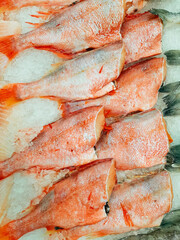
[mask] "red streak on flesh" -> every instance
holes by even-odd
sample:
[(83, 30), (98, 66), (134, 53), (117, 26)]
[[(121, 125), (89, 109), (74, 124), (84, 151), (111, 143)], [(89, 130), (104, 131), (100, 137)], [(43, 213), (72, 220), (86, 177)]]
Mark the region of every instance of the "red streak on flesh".
[(114, 95), (116, 92), (116, 90), (112, 90), (112, 91), (107, 94), (111, 96)]
[(121, 204), (122, 209), (125, 222), (126, 225), (130, 227), (134, 225), (129, 215), (127, 210), (124, 208), (123, 204)]
[(112, 130), (112, 126), (107, 126), (105, 123), (104, 130), (104, 131), (109, 132)]
[(103, 69), (103, 65), (100, 69), (99, 73), (101, 74), (101, 73)]

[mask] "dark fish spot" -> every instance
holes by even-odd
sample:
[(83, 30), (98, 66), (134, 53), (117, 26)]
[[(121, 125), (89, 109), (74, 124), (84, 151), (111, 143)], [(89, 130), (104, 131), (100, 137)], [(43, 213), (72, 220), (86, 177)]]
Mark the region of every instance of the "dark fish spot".
[(53, 228), (56, 230), (63, 229), (63, 228), (57, 226)]
[(72, 6), (76, 4), (77, 2), (78, 4), (78, 1), (74, 1), (73, 3), (68, 6)]
[(108, 215), (110, 211), (110, 208), (107, 201), (105, 206), (104, 206), (106, 214)]
[(94, 48), (87, 48), (86, 51), (90, 51), (94, 50)]

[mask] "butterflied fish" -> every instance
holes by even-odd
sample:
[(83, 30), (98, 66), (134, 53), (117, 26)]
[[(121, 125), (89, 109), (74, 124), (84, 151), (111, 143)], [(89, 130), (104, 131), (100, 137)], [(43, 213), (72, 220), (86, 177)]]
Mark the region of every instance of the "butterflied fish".
[(54, 187), (42, 200), (33, 211), (21, 219), (11, 222), (0, 229), (0, 238), (6, 237), (13, 240), (17, 239), (27, 232), (43, 227), (51, 227), (70, 228), (81, 225), (93, 224), (103, 219), (107, 218), (107, 214), (109, 213), (109, 208), (107, 204), (116, 181), (115, 161), (111, 160), (103, 161), (88, 167), (57, 183)]
[(141, 111), (145, 111), (151, 109), (156, 104), (158, 96), (158, 91), (162, 84), (165, 79), (166, 73), (166, 62), (164, 58), (155, 58), (137, 64), (129, 68), (122, 72), (120, 76), (116, 81), (116, 90), (111, 92), (103, 97), (95, 99), (83, 101), (79, 101), (66, 104), (66, 112), (72, 112), (78, 109), (84, 108), (84, 107), (101, 105), (104, 106), (105, 112), (105, 117), (111, 117), (115, 116), (126, 115), (133, 112)]
[(96, 159), (96, 156), (94, 146), (96, 144), (100, 137), (101, 132), (104, 126), (105, 120), (103, 107), (97, 107), (91, 107), (77, 112), (65, 118), (62, 118), (50, 125), (45, 126), (39, 135), (32, 141), (30, 145), (26, 147), (22, 152), (16, 153), (10, 158), (4, 161), (0, 162), (0, 173), (1, 179), (19, 170), (28, 169), (34, 167), (39, 167), (43, 169), (60, 169), (69, 167), (82, 165), (92, 161)]
[(125, 52), (124, 46), (121, 41), (115, 43), (93, 51), (83, 54), (78, 57), (71, 60), (67, 61), (63, 64), (60, 64), (55, 71), (39, 80), (34, 82), (26, 83), (19, 83), (11, 85), (6, 85), (4, 89), (0, 90), (0, 95), (2, 93), (7, 96), (11, 92), (11, 97), (13, 96), (17, 99), (23, 99), (35, 97), (48, 96), (54, 96), (66, 101), (79, 100), (100, 97), (113, 90), (115, 90), (115, 86), (112, 81), (116, 80), (124, 66)]
[(168, 172), (164, 171), (163, 172), (156, 174), (144, 179), (130, 183), (125, 183), (115, 186), (111, 197), (109, 203), (110, 208), (110, 212), (107, 218), (95, 224), (79, 227), (74, 228), (67, 230), (60, 230), (56, 232), (51, 232), (47, 238), (47, 239), (52, 240), (58, 239), (59, 240), (75, 240), (83, 236), (89, 236), (89, 239), (94, 238), (101, 237), (110, 234), (118, 234), (127, 232), (143, 228), (159, 226), (165, 214), (170, 211), (172, 204), (172, 200), (173, 196), (172, 191), (172, 187), (170, 175)]
[(96, 151), (97, 157), (101, 159), (106, 158), (114, 158), (116, 161), (116, 165), (117, 169), (124, 170), (129, 170), (139, 168), (146, 168), (165, 163), (165, 158), (169, 150), (169, 145), (170, 139), (166, 128), (165, 121), (160, 111), (154, 109), (150, 111), (133, 115), (125, 118), (121, 118), (116, 122), (110, 125), (111, 129), (104, 134), (99, 141), (96, 146)]
[(85, 0), (66, 9), (62, 12), (58, 14), (48, 22), (43, 24), (36, 29), (27, 33), (19, 35), (6, 37), (0, 40), (0, 51), (10, 59), (16, 56), (15, 55), (24, 50), (32, 47), (52, 51), (58, 53), (62, 56), (68, 56), (85, 50), (89, 48), (97, 48), (109, 43), (114, 42), (121, 39), (120, 32), (120, 28), (124, 18), (126, 5), (124, 0), (93, 0), (91, 1)]

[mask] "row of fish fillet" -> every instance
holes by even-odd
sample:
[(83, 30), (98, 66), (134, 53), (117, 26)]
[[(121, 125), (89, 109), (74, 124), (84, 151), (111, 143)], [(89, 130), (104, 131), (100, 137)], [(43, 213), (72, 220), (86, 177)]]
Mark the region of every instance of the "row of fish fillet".
[[(145, 5), (147, 1), (127, 0), (87, 0), (74, 2), (65, 0), (23, 1), (2, 0), (0, 4), (0, 11), (5, 12), (28, 6), (42, 6), (50, 11), (45, 14), (44, 23), (35, 26), (34, 30), (21, 34), (18, 23), (5, 21), (0, 21), (0, 32), (3, 36), (0, 40), (0, 63), (5, 67), (24, 50), (32, 47), (41, 50), (51, 51), (60, 58), (59, 63), (54, 65), (52, 71), (37, 81), (26, 83), (5, 84), (0, 90), (0, 227), (0, 240), (13, 240), (20, 239), (23, 235), (36, 229), (45, 228), (44, 239), (74, 240), (84, 236), (95, 238), (111, 234), (118, 234), (143, 228), (152, 227), (160, 225), (164, 215), (172, 209), (173, 189), (170, 173), (164, 170), (167, 155), (171, 157), (170, 165), (173, 161), (173, 148), (169, 148), (172, 140), (167, 130), (166, 123), (161, 112), (154, 108), (158, 97), (158, 92), (166, 77), (166, 59), (162, 57), (151, 58), (155, 55), (161, 54), (161, 43), (163, 27), (162, 19), (150, 12), (134, 14)], [(139, 169), (148, 169), (138, 177), (132, 177), (131, 181), (120, 181), (119, 174)]]

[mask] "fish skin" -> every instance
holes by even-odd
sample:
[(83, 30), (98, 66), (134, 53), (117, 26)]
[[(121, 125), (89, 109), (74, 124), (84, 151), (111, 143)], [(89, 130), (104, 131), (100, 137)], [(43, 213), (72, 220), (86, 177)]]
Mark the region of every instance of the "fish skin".
[(16, 36), (9, 36), (0, 40), (0, 51), (7, 56), (10, 60), (21, 51), (32, 47), (52, 51), (59, 54), (71, 56), (77, 52), (81, 52), (89, 48), (98, 48), (106, 44), (121, 40), (120, 29), (125, 16), (125, 0), (93, 0), (89, 1), (85, 0), (64, 10), (62, 13), (58, 14), (48, 22), (43, 24), (39, 27), (27, 33)]
[(101, 159), (110, 157), (116, 160), (116, 165), (117, 169), (122, 170), (130, 170), (138, 168), (145, 168), (154, 166), (160, 164), (164, 164), (164, 158), (169, 151), (169, 141), (166, 128), (163, 117), (162, 113), (158, 110), (154, 109), (147, 112), (132, 115), (128, 117), (122, 118), (116, 122), (111, 125), (112, 130), (104, 134), (98, 142), (96, 146), (96, 153), (98, 158)]
[(100, 98), (90, 100), (73, 102), (71, 103), (66, 103), (66, 108), (65, 113), (72, 112), (85, 107), (102, 105), (104, 106), (105, 114), (106, 118), (117, 116), (124, 116), (130, 113), (141, 111), (145, 111), (153, 108), (157, 101), (158, 95), (158, 91), (162, 84), (165, 78), (166, 74), (166, 60), (163, 58), (152, 58), (154, 59), (147, 60), (132, 66), (123, 71), (120, 76), (116, 81), (116, 90), (112, 94), (108, 94)]
[(79, 1), (71, 0), (1, 0), (0, 5), (0, 11), (4, 11), (18, 9), (23, 7), (32, 6), (41, 6), (52, 7), (50, 6), (63, 7), (68, 6), (74, 3)]
[[(54, 185), (53, 189), (48, 193), (30, 214), (18, 220), (12, 222), (0, 229), (0, 236), (7, 236), (9, 240), (19, 239), (23, 234), (42, 227), (58, 227), (66, 229), (81, 225), (93, 224), (103, 219), (108, 218), (104, 207), (110, 196), (116, 180), (115, 163), (113, 160), (104, 160), (82, 170), (65, 179)], [(112, 186), (109, 193), (107, 189), (108, 182), (111, 177)]]
[[(82, 165), (92, 161), (96, 160), (96, 156), (94, 146), (98, 140), (101, 132), (104, 126), (105, 122), (103, 107), (97, 107), (91, 107), (77, 112), (72, 114), (66, 118), (62, 118), (49, 126), (50, 125), (45, 126), (39, 135), (33, 140), (29, 146), (25, 148), (22, 152), (16, 153), (10, 158), (0, 163), (0, 177), (1, 179), (8, 176), (14, 172), (27, 169), (34, 167), (40, 167), (40, 169), (61, 169), (69, 167), (74, 166)], [(100, 114), (101, 117), (98, 121), (97, 119)], [(99, 131), (97, 134), (97, 126)]]
[(121, 33), (123, 40), (125, 44), (126, 54), (126, 59), (125, 63), (127, 64), (132, 62), (137, 61), (140, 59), (152, 56), (162, 53), (162, 42), (161, 44), (163, 25), (161, 19), (156, 15), (154, 15), (148, 12), (142, 14), (130, 15), (126, 17), (121, 29)]
[[(161, 47), (162, 43), (161, 44), (162, 36), (162, 31), (163, 29), (162, 22), (159, 17), (148, 12), (140, 14), (126, 16), (125, 20), (122, 27), (121, 32), (126, 49), (126, 56), (125, 61), (127, 64), (138, 60), (144, 58), (156, 55), (161, 53), (162, 51)], [(15, 44), (13, 39), (17, 38), (12, 36), (13, 37), (8, 37), (2, 38), (0, 48), (1, 54), (0, 58), (0, 62), (2, 66), (7, 65), (8, 59), (9, 58), (5, 55), (9, 55), (10, 60), (17, 53), (16, 49), (13, 45)], [(63, 53), (59, 54), (64, 58), (72, 58), (74, 55), (66, 55)], [(56, 50), (53, 47), (52, 51)], [(27, 35), (32, 33), (30, 31)], [(144, 43), (143, 45), (142, 47), (142, 43)]]
[[(61, 7), (63, 8), (75, 3), (82, 1), (80, 0), (40, 0), (1, 0), (0, 5), (0, 11), (4, 11), (22, 8), (23, 7), (32, 6), (36, 6), (57, 7)], [(126, 4), (127, 12), (129, 15), (130, 13), (138, 11), (144, 7), (147, 1), (143, 0), (126, 0)]]
[(49, 235), (47, 231), (48, 240), (76, 240), (82, 236), (86, 236), (90, 239), (101, 237), (111, 234), (119, 234), (131, 231), (149, 227), (159, 226), (161, 222), (163, 217), (166, 213), (170, 211), (172, 204), (173, 193), (172, 192), (172, 186), (170, 176), (168, 172), (164, 171), (143, 179), (130, 183), (125, 183), (116, 185), (114, 189), (110, 199), (109, 204), (111, 210), (107, 218), (95, 224), (85, 226), (77, 227), (67, 230), (60, 230), (49, 233)]
[(20, 83), (16, 84), (15, 92), (17, 99), (25, 99), (34, 97), (49, 96), (53, 96), (58, 97), (62, 100), (67, 101), (80, 100), (99, 97), (106, 94), (107, 92), (115, 89), (114, 83), (111, 86), (111, 88), (104, 91), (102, 89), (115, 80), (119, 76), (122, 69), (123, 69), (125, 57), (125, 50), (122, 41), (120, 41), (113, 44), (108, 45), (102, 48), (83, 54), (78, 57), (71, 60), (67, 61), (59, 66), (56, 71), (45, 77), (37, 81), (28, 83)]

